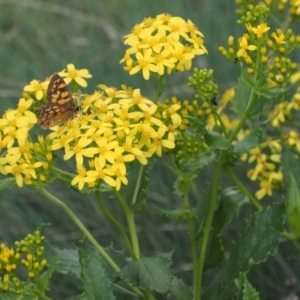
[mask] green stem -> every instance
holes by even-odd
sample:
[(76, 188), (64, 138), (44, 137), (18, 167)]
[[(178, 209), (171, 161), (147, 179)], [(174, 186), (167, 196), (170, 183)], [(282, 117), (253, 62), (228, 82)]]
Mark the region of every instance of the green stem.
[(229, 167), (226, 167), (225, 169), (228, 174), (239, 189), (241, 192), (247, 196), (252, 204), (256, 207), (258, 211), (262, 211), (263, 209), (263, 207), (258, 201), (246, 188), (234, 173)]
[[(187, 222), (190, 240), (191, 242), (192, 257), (193, 267), (193, 280), (194, 296), (196, 293), (197, 279), (196, 274), (197, 276), (198, 265), (197, 248), (197, 244), (196, 240), (194, 227), (193, 220), (188, 219)], [(184, 207), (186, 208), (190, 208), (189, 200), (188, 195), (188, 191), (185, 191), (184, 198)]]
[(106, 252), (98, 243), (88, 230), (82, 223), (69, 207), (63, 202), (51, 194), (42, 187), (38, 187), (39, 192), (42, 194), (49, 200), (57, 205), (63, 209), (66, 213), (80, 229), (91, 243), (99, 252), (108, 263), (115, 271), (119, 273), (120, 269)]
[(147, 297), (148, 300), (155, 300), (155, 298), (151, 291), (150, 290), (146, 290), (145, 293)]
[(217, 201), (218, 191), (218, 186), (222, 169), (227, 153), (226, 151), (223, 151), (218, 162), (214, 175), (212, 185), (212, 191), (211, 195), (210, 206), (206, 222), (204, 228), (203, 232), (203, 236), (200, 253), (199, 260), (199, 264), (196, 273), (196, 280), (197, 280), (194, 298), (196, 300), (200, 300), (201, 298), (202, 280), (204, 264), (209, 235), (214, 214)]
[[(91, 243), (99, 252), (102, 256), (115, 271), (117, 273), (121, 270), (118, 266), (98, 243), (95, 239), (72, 211), (66, 204), (51, 194), (42, 187), (37, 187), (37, 188), (42, 195), (43, 195), (49, 200), (63, 209), (66, 213), (80, 229)], [(145, 299), (145, 295), (137, 288), (132, 286), (130, 283), (125, 281), (128, 286), (138, 295), (144, 299)]]
[(134, 214), (118, 191), (114, 191), (115, 195), (119, 203), (123, 209), (125, 213), (129, 229), (131, 240), (131, 242), (135, 258), (138, 260), (140, 259), (140, 254), (139, 243), (136, 228), (134, 217)]
[(191, 244), (192, 252), (193, 270), (193, 282), (194, 296), (196, 293), (198, 279), (197, 281), (197, 270), (199, 269), (198, 264), (197, 250), (197, 246), (195, 234), (194, 225), (192, 220), (188, 220), (188, 227)]
[(100, 193), (98, 190), (96, 193), (96, 197), (98, 204), (105, 215), (110, 221), (117, 229), (119, 231), (123, 238), (127, 248), (131, 256), (135, 259), (136, 259), (129, 239), (123, 227), (118, 221), (117, 219), (113, 217), (113, 215), (109, 212), (104, 203)]
[(142, 178), (144, 167), (143, 165), (140, 165), (138, 176), (136, 182), (135, 188), (132, 201), (132, 206), (134, 207), (136, 203), (139, 189), (141, 184)]
[(58, 168), (53, 166), (52, 169), (58, 173), (62, 174), (69, 177), (70, 178), (74, 178), (74, 174), (67, 172)]

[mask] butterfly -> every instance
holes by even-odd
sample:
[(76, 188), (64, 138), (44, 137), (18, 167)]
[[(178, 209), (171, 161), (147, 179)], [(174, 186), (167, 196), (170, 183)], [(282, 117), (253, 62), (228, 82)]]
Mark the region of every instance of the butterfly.
[(48, 86), (47, 93), (48, 102), (42, 107), (39, 114), (38, 123), (42, 129), (46, 129), (58, 125), (67, 121), (74, 118), (78, 114), (78, 109), (75, 105), (74, 100), (65, 82), (58, 74), (54, 74), (52, 77)]

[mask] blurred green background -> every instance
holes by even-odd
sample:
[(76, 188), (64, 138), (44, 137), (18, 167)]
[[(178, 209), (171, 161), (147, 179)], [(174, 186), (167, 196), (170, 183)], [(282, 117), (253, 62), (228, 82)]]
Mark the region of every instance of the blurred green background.
[[(123, 36), (130, 33), (132, 27), (147, 17), (163, 13), (168, 13), (192, 20), (204, 35), (208, 55), (197, 58), (194, 62), (194, 67), (213, 69), (215, 82), (219, 84), (220, 92), (235, 85), (238, 74), (237, 66), (232, 62), (225, 59), (218, 51), (218, 45), (226, 46), (229, 35), (238, 36), (245, 30), (236, 24), (237, 16), (235, 12), (236, 6), (233, 0), (224, 1), (220, 0), (161, 0), (157, 1), (145, 0), (102, 0), (70, 1), (0, 0), (0, 87), (1, 115), (8, 107), (15, 107), (21, 95), (23, 87), (33, 79), (43, 80), (48, 76), (65, 68), (68, 63), (73, 63), (77, 69), (87, 68), (93, 76), (84, 93), (92, 92), (99, 83), (118, 87), (122, 84), (141, 89), (143, 94), (151, 99), (156, 92), (156, 80), (144, 81), (139, 75), (129, 76), (119, 63), (124, 54)], [(141, 251), (145, 256), (153, 251), (170, 252), (174, 246), (173, 270), (176, 275), (188, 283), (191, 279), (190, 248), (186, 227), (180, 223), (175, 223), (155, 213), (152, 207), (156, 205), (163, 209), (179, 208), (182, 202), (171, 190), (175, 179), (165, 165), (161, 164), (153, 169), (149, 193), (149, 197), (146, 211), (137, 216), (138, 229), (141, 240)], [(10, 244), (31, 232), (43, 223), (52, 223), (44, 232), (49, 243), (58, 247), (70, 247), (82, 237), (81, 233), (59, 209), (47, 201), (33, 189), (26, 187), (0, 192), (0, 241)], [(117, 231), (105, 220), (92, 195), (88, 194), (79, 194), (59, 182), (47, 187), (59, 198), (66, 202), (79, 216), (101, 245), (107, 246), (113, 241), (115, 249), (123, 249)], [(284, 282), (288, 277), (280, 261), (284, 260), (279, 253), (278, 258), (273, 258), (255, 269), (251, 282), (261, 293), (261, 299), (279, 299), (290, 292), (291, 288)], [(78, 282), (68, 276), (56, 275), (49, 294), (54, 299), (70, 299), (78, 293)], [(168, 80), (168, 89), (163, 97), (176, 96), (180, 99), (193, 99), (193, 91), (186, 86), (190, 71), (180, 74), (174, 74)], [(206, 169), (199, 176), (192, 196), (195, 202), (201, 201), (209, 189), (212, 170)], [(224, 238), (229, 244), (232, 236), (244, 226), (244, 220), (238, 218), (230, 227)], [(106, 201), (116, 216), (125, 222), (122, 211), (111, 197)], [(241, 167), (236, 171), (246, 179), (245, 168)], [(66, 170), (73, 170), (74, 167), (70, 161), (64, 165)], [(247, 207), (242, 211), (245, 215), (252, 212), (252, 208)], [(284, 261), (285, 267), (295, 275), (288, 262)], [(224, 187), (232, 184), (225, 177), (223, 181)], [(285, 253), (290, 250), (284, 248)]]

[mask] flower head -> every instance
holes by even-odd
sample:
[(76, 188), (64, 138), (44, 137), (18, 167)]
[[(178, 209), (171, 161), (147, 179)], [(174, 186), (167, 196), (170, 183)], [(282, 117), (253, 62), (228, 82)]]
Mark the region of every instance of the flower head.
[(166, 72), (170, 73), (174, 70), (181, 71), (186, 70), (191, 68), (192, 60), (196, 55), (200, 55), (208, 53), (204, 45), (203, 35), (190, 20), (186, 21), (179, 17), (174, 17), (167, 14), (162, 14), (154, 18), (145, 19), (141, 24), (134, 26), (131, 34), (125, 36), (124, 44), (129, 46), (124, 56), (120, 62), (126, 64), (125, 70), (129, 71), (130, 75), (137, 74), (140, 70), (147, 81), (150, 77), (151, 72), (161, 75), (165, 74)]

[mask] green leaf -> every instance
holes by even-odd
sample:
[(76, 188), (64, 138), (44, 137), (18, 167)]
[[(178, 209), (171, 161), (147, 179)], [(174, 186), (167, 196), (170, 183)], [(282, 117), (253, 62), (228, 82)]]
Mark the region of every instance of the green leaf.
[(192, 299), (193, 297), (192, 291), (191, 290), (182, 280), (177, 278), (178, 277), (173, 277), (172, 280), (172, 288), (170, 294), (174, 296), (176, 300), (183, 300)]
[(250, 95), (251, 93), (251, 89), (248, 85), (243, 79), (244, 78), (239, 78), (238, 80), (238, 84), (235, 90), (235, 93), (232, 99), (232, 110), (241, 115), (243, 115), (245, 113), (248, 107)]
[[(8, 293), (0, 292), (0, 300), (14, 300), (18, 299), (16, 297), (18, 296), (13, 296), (6, 294)], [(31, 297), (30, 300), (39, 300), (38, 299), (38, 297), (32, 296), (32, 299)], [(23, 300), (25, 296), (22, 295), (20, 299), (22, 299)], [(29, 300), (29, 299), (30, 298), (28, 298), (25, 300)]]
[(196, 117), (189, 116), (185, 116), (185, 118), (191, 120), (191, 121), (193, 124), (193, 128), (195, 132), (196, 135), (201, 135), (206, 134), (207, 130), (205, 126), (201, 120), (202, 119), (200, 119)]
[(16, 181), (14, 177), (12, 178), (8, 178), (1, 180), (0, 181), (0, 191), (3, 191), (14, 187), (15, 185), (16, 187)]
[(69, 274), (77, 278), (78, 280), (80, 277), (81, 269), (80, 265), (79, 260), (78, 248), (74, 249), (67, 249), (51, 248), (59, 255), (59, 259), (57, 265), (57, 271), (63, 274)]
[(41, 274), (37, 281), (37, 289), (41, 292), (45, 293), (48, 288), (49, 282), (52, 275), (55, 270), (59, 258), (58, 254), (52, 261), (48, 270)]
[(212, 226), (211, 239), (210, 238), (207, 253), (210, 254), (206, 256), (204, 270), (212, 268), (224, 261), (225, 254), (220, 235), (225, 227), (229, 224), (231, 224), (233, 219), (238, 216), (241, 209), (245, 204), (249, 203), (248, 198), (244, 195), (235, 187), (229, 187), (220, 192), (220, 203), (215, 213)]
[(170, 271), (171, 261), (171, 257), (173, 252), (165, 254), (161, 253), (156, 253), (150, 257), (144, 257), (139, 260), (132, 261), (119, 272), (119, 277), (131, 283), (135, 286), (141, 289), (147, 289), (161, 293), (167, 293), (171, 289), (172, 283), (172, 276)]
[(253, 120), (257, 120), (257, 119), (261, 114), (262, 112), (266, 111), (266, 106), (270, 104), (269, 103), (267, 99), (262, 97), (258, 98), (260, 99), (257, 99), (253, 107), (252, 108), (251, 112), (249, 114), (249, 119)]
[(89, 299), (85, 294), (82, 294), (77, 296), (72, 300), (89, 300)]
[(216, 154), (213, 152), (207, 152), (202, 154), (201, 154), (195, 161), (183, 164), (181, 167), (181, 169), (185, 172), (193, 172), (197, 171), (201, 169), (205, 166), (208, 165), (213, 162), (213, 161), (216, 157)]
[(255, 94), (260, 95), (258, 96), (263, 97), (267, 99), (272, 99), (272, 100), (281, 98), (287, 94), (287, 90), (283, 88), (267, 88), (269, 89), (264, 89), (258, 90), (254, 89)]
[(221, 195), (221, 199), (220, 204), (215, 214), (213, 226), (217, 231), (217, 234), (220, 234), (223, 229), (229, 224), (230, 224), (235, 216), (238, 216), (240, 210), (245, 204), (249, 203), (248, 198), (243, 194), (235, 187), (229, 187), (224, 189)]
[(240, 239), (238, 240), (233, 252), (231, 253), (230, 258), (208, 287), (204, 295), (203, 299), (207, 300), (214, 299), (233, 299), (236, 292), (236, 287), (234, 284), (234, 279), (237, 278), (240, 272), (247, 272), (251, 266), (252, 263), (258, 264), (261, 262), (266, 260), (270, 255), (274, 255), (277, 253), (277, 249), (282, 237), (283, 224), (285, 213), (284, 204), (277, 204), (267, 208), (261, 212), (256, 212), (250, 222), (242, 233)]
[(191, 219), (196, 219), (197, 217), (197, 215), (190, 209), (182, 209), (168, 210), (164, 210), (157, 207), (154, 207), (154, 209), (160, 214), (169, 217), (178, 221), (181, 221)]
[(204, 270), (207, 270), (214, 267), (225, 260), (225, 253), (220, 236), (218, 236), (214, 230), (212, 233), (212, 238), (209, 243), (206, 257), (204, 266)]
[(81, 269), (81, 275), (82, 287), (88, 300), (111, 300), (115, 299), (111, 289), (111, 283), (106, 274), (101, 261), (97, 255), (93, 251), (86, 249), (80, 248), (79, 253)]
[[(299, 162), (296, 158), (294, 153), (289, 146), (284, 143), (283, 142), (283, 146), (282, 157), (281, 155), (282, 162), (281, 167), (282, 165), (282, 171), (284, 176), (284, 180), (287, 187), (291, 186), (291, 174), (292, 174), (294, 178), (300, 178), (300, 173)], [(297, 180), (298, 191), (299, 189), (300, 191), (300, 180)]]
[(258, 146), (259, 144), (259, 140), (262, 134), (262, 128), (260, 127), (258, 127), (242, 140), (234, 144), (234, 151), (238, 153), (238, 155), (241, 155), (245, 153), (248, 153), (250, 149), (251, 149)]
[(287, 210), (288, 222), (291, 230), (297, 239), (298, 238), (300, 237), (300, 221), (299, 223), (300, 217), (300, 194), (298, 188), (297, 183), (292, 174), (291, 175), (290, 185), (288, 188), (288, 193), (286, 201), (287, 203)]
[(205, 141), (206, 143), (210, 149), (211, 150), (226, 150), (231, 148), (231, 143), (225, 138), (220, 134), (216, 132), (208, 132), (205, 136)]
[(259, 294), (252, 286), (249, 282), (245, 273), (241, 273), (240, 276), (243, 282), (243, 300), (258, 300), (260, 299)]

